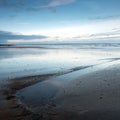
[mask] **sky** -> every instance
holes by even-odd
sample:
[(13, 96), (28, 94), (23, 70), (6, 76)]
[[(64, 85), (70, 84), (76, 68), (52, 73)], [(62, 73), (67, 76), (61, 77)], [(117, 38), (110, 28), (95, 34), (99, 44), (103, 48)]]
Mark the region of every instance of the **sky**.
[(29, 44), (40, 43), (44, 43), (49, 42), (47, 43), (62, 42), (120, 42), (120, 0), (0, 0), (0, 43), (18, 44), (31, 43)]

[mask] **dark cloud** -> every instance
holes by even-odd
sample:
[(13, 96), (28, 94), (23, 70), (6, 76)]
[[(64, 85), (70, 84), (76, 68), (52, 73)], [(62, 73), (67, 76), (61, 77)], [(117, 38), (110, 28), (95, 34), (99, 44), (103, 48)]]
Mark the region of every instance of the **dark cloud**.
[(39, 39), (43, 39), (47, 38), (47, 36), (37, 35), (25, 35), (13, 33), (12, 32), (0, 31), (0, 43), (6, 43), (8, 39), (9, 40), (30, 40)]

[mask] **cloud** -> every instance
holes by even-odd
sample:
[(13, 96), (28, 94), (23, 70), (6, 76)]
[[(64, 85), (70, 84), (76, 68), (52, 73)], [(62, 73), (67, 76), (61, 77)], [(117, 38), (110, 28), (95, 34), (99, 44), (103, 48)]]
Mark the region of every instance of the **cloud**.
[(102, 16), (98, 16), (91, 18), (88, 19), (97, 20), (106, 20), (115, 19), (119, 19), (120, 18), (120, 14), (116, 14), (118, 15), (112, 15)]
[(24, 6), (25, 5), (25, 1), (23, 0), (10, 0), (12, 1), (8, 0), (0, 0), (0, 7), (5, 8), (20, 8)]
[(47, 4), (42, 6), (42, 4), (45, 4), (45, 1), (39, 0), (32, 1), (32, 3), (30, 3), (30, 0), (0, 0), (0, 8), (5, 8), (16, 9), (22, 11), (20, 10), (25, 10), (29, 11), (27, 10), (33, 11), (37, 11), (42, 9), (40, 8), (53, 8), (54, 7), (63, 5), (72, 3), (76, 1), (77, 0), (49, 0), (51, 1)]
[(34, 41), (36, 39), (46, 39), (47, 37), (48, 36), (36, 35), (26, 35), (18, 34), (10, 32), (4, 31), (0, 31), (0, 43), (6, 43), (7, 41), (11, 40), (15, 41), (14, 40), (16, 41), (17, 40), (21, 41), (19, 40), (33, 40)]
[(77, 36), (73, 37), (73, 39), (80, 40), (93, 40), (93, 42), (99, 40), (104, 40), (111, 41), (112, 39), (113, 43), (116, 39), (117, 40), (120, 42), (120, 32), (118, 32), (112, 31), (114, 32), (110, 32), (100, 33), (92, 34)]
[(41, 1), (33, 1), (33, 3), (30, 2), (30, 0), (0, 0), (0, 8), (7, 9), (11, 9), (15, 11), (13, 12), (16, 12), (26, 10), (27, 11), (32, 10), (30, 11), (38, 10), (37, 7), (38, 4), (40, 7), (39, 3), (40, 5)]
[(23, 11), (32, 12), (30, 11), (34, 12), (38, 12), (44, 9), (47, 9), (53, 12), (54, 13), (56, 13), (56, 9), (55, 7), (69, 4), (74, 2), (78, 0), (45, 0), (47, 1), (43, 0), (30, 0), (32, 1), (28, 0), (0, 0), (0, 9), (1, 9), (11, 10), (12, 11), (7, 13), (7, 14), (2, 14), (0, 15), (2, 20), (3, 16), (6, 16), (7, 15), (8, 19), (13, 19), (17, 17), (18, 17), (20, 12), (25, 12)]
[(43, 6), (40, 7), (42, 8), (50, 8), (63, 5), (72, 3), (76, 1), (77, 0), (53, 0), (47, 4)]

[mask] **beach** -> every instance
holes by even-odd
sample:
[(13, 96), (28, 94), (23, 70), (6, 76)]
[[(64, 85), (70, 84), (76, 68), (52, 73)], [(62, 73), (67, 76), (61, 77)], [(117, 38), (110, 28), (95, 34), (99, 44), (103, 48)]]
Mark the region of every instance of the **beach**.
[[(3, 54), (1, 58), (1, 62), (0, 66), (4, 68), (0, 72), (1, 77), (0, 82), (0, 119), (5, 120), (67, 120), (65, 119), (74, 120), (119, 120), (120, 118), (119, 112), (120, 108), (120, 57), (119, 48), (116, 49), (116, 47), (109, 51), (109, 47), (105, 49), (97, 47), (93, 49), (93, 45), (92, 48), (87, 49), (75, 49), (68, 47), (64, 49), (60, 47), (59, 50), (55, 48), (51, 50), (51, 48), (46, 50), (35, 48), (31, 50), (27, 49), (27, 53), (24, 52), (24, 56), (22, 50), (17, 48), (9, 48), (6, 56)], [(5, 52), (6, 48), (0, 48)], [(33, 54), (37, 51), (40, 54)], [(32, 50), (32, 55), (30, 54)], [(62, 55), (64, 59), (61, 58)]]
[(120, 120), (120, 0), (0, 0), (0, 120)]

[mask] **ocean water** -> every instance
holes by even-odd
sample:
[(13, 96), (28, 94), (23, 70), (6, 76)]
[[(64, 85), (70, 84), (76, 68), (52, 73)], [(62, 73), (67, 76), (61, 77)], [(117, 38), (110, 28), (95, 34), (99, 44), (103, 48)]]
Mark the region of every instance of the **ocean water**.
[(28, 76), (46, 74), (50, 73), (54, 73), (65, 72), (73, 69), (74, 70), (87, 66), (92, 66), (115, 60), (120, 59), (120, 44), (114, 43), (116, 44), (97, 44), (93, 43), (95, 44), (57, 44), (48, 45), (50, 44), (44, 45), (46, 44), (40, 45), (22, 45), (4, 46), (0, 46), (0, 80), (6, 80), (14, 78)]

